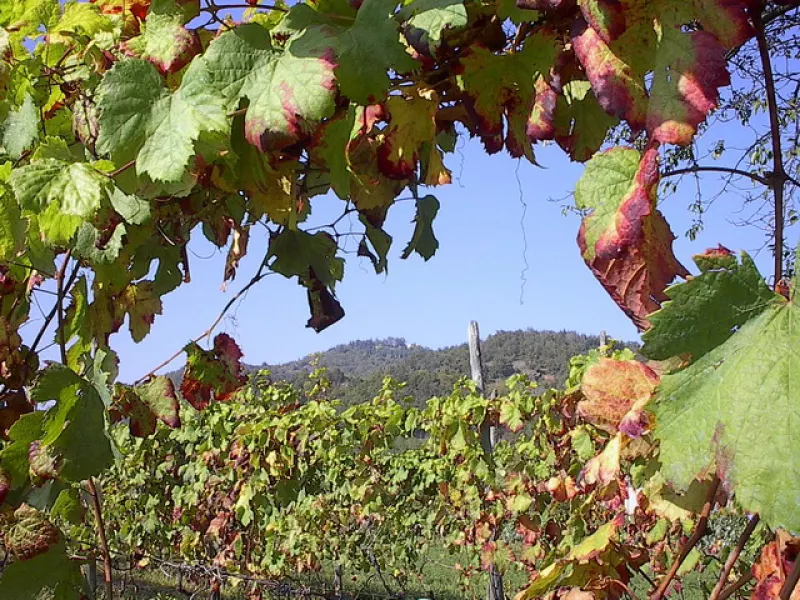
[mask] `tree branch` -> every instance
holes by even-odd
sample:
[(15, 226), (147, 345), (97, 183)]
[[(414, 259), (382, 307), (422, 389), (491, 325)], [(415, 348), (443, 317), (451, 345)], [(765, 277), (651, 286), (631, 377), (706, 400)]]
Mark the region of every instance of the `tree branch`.
[(111, 556), (106, 536), (102, 510), (98, 490), (92, 477), (87, 480), (88, 490), (92, 498), (93, 509), (97, 523), (99, 541), (103, 557), (106, 600), (113, 600), (113, 581)]
[(764, 76), (767, 97), (773, 160), (773, 171), (769, 178), (774, 197), (774, 281), (776, 285), (783, 277), (784, 220), (785, 216), (784, 201), (784, 185), (787, 179), (783, 163), (781, 144), (781, 134), (774, 78), (764, 26), (760, 10), (753, 10), (752, 19), (756, 34), (756, 38)]
[(716, 585), (708, 600), (719, 600), (731, 571), (738, 559), (743, 549), (759, 522), (759, 515), (755, 514), (750, 518), (746, 527), (740, 536), (726, 561)]
[[(57, 301), (50, 312), (46, 317), (43, 325), (30, 347), (28, 351), (28, 355), (34, 353), (50, 324), (58, 311), (60, 303)], [(80, 264), (77, 262), (64, 288), (64, 292), (60, 299), (63, 301), (63, 297), (72, 286), (76, 278), (80, 268)], [(69, 256), (67, 256), (56, 274), (55, 278), (60, 281), (64, 277), (67, 265), (69, 261)]]
[[(55, 308), (57, 315), (58, 329), (57, 327), (56, 335), (58, 342), (62, 364), (66, 365), (67, 361), (66, 340), (64, 328), (64, 313), (63, 309), (64, 289), (63, 272), (62, 276), (57, 278), (57, 296)], [(69, 249), (65, 256), (62, 271), (71, 258), (71, 252)]]
[(742, 574), (742, 575), (736, 582), (727, 588), (721, 594), (719, 597), (719, 600), (726, 600), (736, 592), (747, 584), (754, 577), (750, 569)]
[[(272, 273), (264, 273), (267, 261), (266, 255), (257, 272), (250, 281), (235, 294), (225, 305), (209, 328), (199, 335), (190, 341), (190, 343), (197, 343), (205, 337), (210, 336), (213, 331), (222, 320), (231, 307), (255, 285), (263, 279)], [(139, 385), (155, 374), (159, 370), (168, 365), (177, 358), (184, 352), (184, 346), (135, 382), (134, 385)]]
[(673, 563), (669, 571), (653, 594), (649, 598), (649, 600), (661, 600), (667, 592), (681, 565), (689, 554), (699, 541), (706, 533), (708, 520), (711, 512), (715, 504), (715, 497), (720, 484), (720, 479), (715, 475), (713, 479), (697, 524), (690, 538), (681, 549), (678, 556)]
[(694, 165), (696, 166), (667, 171), (662, 174), (662, 177), (666, 177), (682, 175), (691, 173), (706, 172), (717, 172), (740, 176), (748, 178), (758, 183), (767, 186), (771, 185), (769, 179), (760, 175), (735, 168), (731, 168), (719, 166), (706, 166)]

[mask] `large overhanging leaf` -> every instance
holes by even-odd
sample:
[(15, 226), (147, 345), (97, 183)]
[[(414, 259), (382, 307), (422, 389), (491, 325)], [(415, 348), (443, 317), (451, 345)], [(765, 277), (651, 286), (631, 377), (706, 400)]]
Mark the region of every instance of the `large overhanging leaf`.
[(333, 46), (335, 41), (332, 32), (322, 29), (311, 35), (291, 40), (282, 48), (273, 45), (268, 31), (259, 24), (246, 24), (225, 33), (212, 43), (200, 61), (206, 74), (207, 84), (224, 98), (228, 110), (237, 110), (241, 99), (246, 98), (249, 103), (245, 118), (245, 133), (248, 141), (263, 151), (285, 148), (308, 136), (316, 129), (320, 120), (333, 114), (335, 93)]
[(662, 214), (656, 208), (656, 191), (660, 176), (658, 168), (658, 150), (652, 146), (642, 155), (635, 149), (618, 147), (597, 155), (587, 164), (585, 172), (576, 186), (575, 197), (577, 208), (591, 212), (583, 218), (578, 240), (584, 260), (601, 283), (615, 301), (641, 329), (647, 328), (647, 315), (659, 308), (659, 302), (668, 299), (664, 294), (665, 287), (678, 275), (684, 276), (689, 274), (671, 252), (674, 236)]
[[(788, 300), (784, 296), (751, 290), (752, 278), (746, 275), (753, 267), (745, 255), (742, 265), (718, 260), (715, 268), (688, 282), (671, 294), (674, 298), (654, 318), (652, 331), (648, 333), (648, 344), (657, 346), (660, 335), (672, 341), (676, 350), (684, 348), (701, 357), (683, 370), (663, 377), (654, 410), (664, 476), (679, 489), (686, 489), (697, 478), (716, 472), (744, 510), (759, 514), (770, 527), (800, 533), (800, 514), (797, 509), (797, 500), (800, 495), (800, 443), (796, 418), (800, 401), (800, 310), (795, 280)], [(698, 341), (687, 340), (678, 345), (673, 333), (677, 322), (683, 327), (706, 318), (712, 324), (695, 330)], [(707, 351), (705, 338), (721, 339), (725, 341)], [(715, 306), (715, 313), (704, 309)]]
[[(388, 71), (403, 73), (412, 70), (417, 64), (401, 41), (398, 23), (392, 17), (397, 7), (397, 0), (365, 0), (359, 7), (353, 20), (351, 15), (334, 13), (312, 8), (312, 4), (296, 4), (281, 25), (281, 30), (302, 32), (298, 41), (305, 46), (311, 40), (328, 39), (331, 60), (335, 57), (335, 70), (336, 80), (342, 93), (353, 101), (363, 105), (379, 102), (384, 98), (390, 86)], [(425, 42), (432, 45), (437, 44), (436, 35), (441, 33), (444, 23), (439, 27), (433, 22), (422, 22), (430, 37)], [(346, 27), (341, 24), (352, 19), (352, 26)], [(428, 8), (420, 7), (420, 13)]]
[(170, 93), (158, 71), (147, 61), (136, 59), (119, 62), (105, 77), (98, 90), (100, 113), (100, 129), (96, 147), (99, 152), (109, 155), (119, 166), (135, 159), (137, 172), (147, 174), (155, 181), (176, 182), (181, 180), (195, 152), (194, 145), (203, 131), (225, 132), (229, 128), (223, 99), (209, 85), (208, 74), (201, 61), (196, 61), (189, 67), (177, 92)]
[[(700, 0), (678, 3), (668, 0), (643, 3), (607, 2), (600, 0), (583, 0), (580, 5), (586, 22), (576, 28), (573, 42), (575, 53), (583, 66), (600, 103), (607, 112), (625, 119), (635, 129), (646, 129), (652, 139), (660, 142), (685, 145), (691, 142), (697, 127), (717, 104), (719, 88), (729, 84), (725, 55), (726, 49), (739, 44), (751, 34), (744, 3), (733, 3), (720, 0)], [(700, 23), (702, 30), (685, 32), (685, 26)]]

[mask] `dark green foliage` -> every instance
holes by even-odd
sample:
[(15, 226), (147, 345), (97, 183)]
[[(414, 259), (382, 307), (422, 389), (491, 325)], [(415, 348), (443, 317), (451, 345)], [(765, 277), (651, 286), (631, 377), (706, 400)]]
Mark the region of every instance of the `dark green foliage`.
[[(346, 407), (375, 396), (380, 389), (383, 378), (387, 375), (407, 383), (405, 392), (419, 403), (431, 397), (448, 394), (457, 380), (470, 374), (467, 343), (436, 350), (406, 342), (404, 338), (387, 338), (382, 340), (360, 340), (334, 347), (324, 352), (279, 365), (261, 365), (258, 369), (270, 369), (274, 381), (286, 381), (302, 388), (308, 381), (308, 374), (315, 368), (314, 363), (326, 368), (333, 387), (330, 395), (340, 399)], [(530, 329), (499, 332), (486, 338), (482, 348), (485, 364), (487, 392), (501, 388), (504, 379), (515, 373), (522, 373), (546, 387), (560, 385), (567, 376), (569, 359), (599, 345), (599, 338), (570, 331), (536, 331)], [(180, 372), (169, 375), (179, 382)]]

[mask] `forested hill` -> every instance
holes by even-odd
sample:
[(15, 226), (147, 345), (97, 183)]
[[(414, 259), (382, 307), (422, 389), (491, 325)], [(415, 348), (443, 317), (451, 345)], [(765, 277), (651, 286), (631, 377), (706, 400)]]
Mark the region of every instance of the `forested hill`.
[[(435, 395), (447, 394), (458, 379), (470, 373), (467, 344), (435, 350), (409, 343), (401, 338), (389, 338), (382, 340), (356, 341), (334, 347), (324, 352), (280, 365), (264, 365), (252, 367), (269, 369), (275, 381), (283, 380), (303, 385), (315, 359), (329, 370), (329, 377), (336, 387), (335, 395), (347, 404), (363, 401), (372, 397), (380, 388), (383, 377), (387, 375), (408, 383), (407, 392), (419, 401)], [(490, 390), (513, 373), (523, 373), (545, 385), (560, 385), (566, 377), (569, 358), (599, 345), (599, 338), (568, 331), (555, 332), (549, 331), (518, 330), (497, 333), (488, 337), (482, 344), (487, 384)]]

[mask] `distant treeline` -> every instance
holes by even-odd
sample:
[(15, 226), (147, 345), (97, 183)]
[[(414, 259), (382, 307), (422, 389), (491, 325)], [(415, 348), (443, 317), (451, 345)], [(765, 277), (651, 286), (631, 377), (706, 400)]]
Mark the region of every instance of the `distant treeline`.
[[(323, 352), (279, 365), (248, 366), (249, 369), (270, 369), (274, 381), (286, 381), (302, 388), (308, 381), (308, 375), (316, 364), (328, 368), (328, 376), (333, 385), (332, 395), (348, 406), (374, 397), (380, 388), (383, 378), (388, 375), (407, 384), (407, 392), (419, 403), (430, 397), (448, 394), (458, 379), (469, 375), (469, 358), (466, 344), (435, 350), (406, 342), (404, 338), (389, 338), (381, 340), (360, 340), (337, 346)], [(570, 331), (548, 331), (518, 330), (497, 333), (488, 337), (482, 344), (487, 390), (497, 389), (507, 377), (515, 373), (525, 374), (545, 386), (560, 385), (566, 377), (570, 357), (584, 353), (600, 343), (599, 336), (589, 336)], [(179, 370), (171, 375), (177, 380), (182, 374)]]

